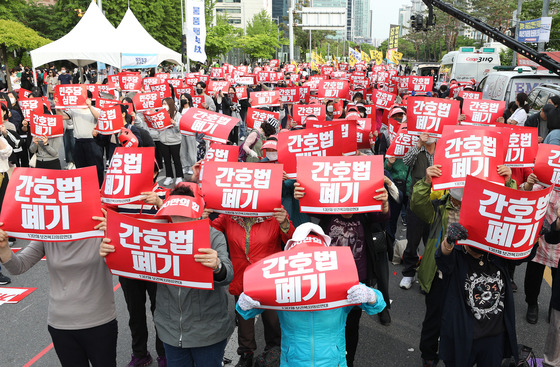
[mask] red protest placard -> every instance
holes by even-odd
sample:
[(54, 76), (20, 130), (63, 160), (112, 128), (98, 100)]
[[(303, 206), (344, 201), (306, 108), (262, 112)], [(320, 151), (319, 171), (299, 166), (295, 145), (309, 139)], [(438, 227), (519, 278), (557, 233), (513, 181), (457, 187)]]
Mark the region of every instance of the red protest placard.
[(160, 99), (170, 98), (172, 97), (171, 93), (171, 89), (168, 83), (161, 83), (159, 84), (154, 84), (149, 86), (150, 93), (151, 92), (159, 93), (158, 94)]
[(95, 130), (97, 130), (100, 134), (105, 135), (111, 135), (120, 132), (124, 125), (124, 120), (122, 114), (120, 105), (116, 105), (108, 107), (101, 109)]
[(211, 143), (208, 149), (207, 149), (204, 161), (229, 162), (238, 162), (239, 150), (239, 146), (233, 145), (229, 145), (217, 143)]
[(163, 130), (173, 126), (171, 118), (167, 110), (165, 109), (161, 109), (157, 111), (152, 110), (144, 112), (144, 116), (147, 124), (150, 128), (158, 130)]
[(326, 106), (321, 104), (315, 104), (311, 105), (293, 105), (293, 120), (301, 124), (309, 115), (313, 115), (317, 117), (320, 122), (326, 120)]
[(187, 135), (194, 135), (198, 132), (204, 134), (204, 139), (220, 143), (226, 143), (230, 132), (233, 128), (240, 120), (240, 119), (228, 116), (218, 113), (197, 108), (191, 108), (181, 117), (180, 124), (180, 129), (182, 134)]
[(333, 77), (331, 75), (334, 70), (334, 67), (325, 65), (321, 67), (321, 74), (329, 76)]
[(0, 222), (4, 223), (3, 229), (12, 237), (30, 240), (41, 240), (62, 242), (94, 237), (103, 237), (103, 232), (93, 229), (99, 222), (92, 219), (92, 216), (102, 216), (97, 173), (94, 166), (70, 170), (56, 170), (33, 168), (16, 168), (10, 178), (6, 192), (7, 197), (12, 199), (4, 202), (0, 216)]
[(50, 138), (64, 136), (64, 127), (62, 117), (61, 115), (50, 115), (36, 114), (31, 111), (30, 118), (30, 131), (32, 136), (41, 137), (46, 137)]
[(167, 83), (174, 87), (175, 88), (179, 88), (184, 86), (183, 83), (183, 79), (176, 79), (172, 78), (174, 79), (167, 79)]
[(482, 92), (469, 91), (465, 91), (463, 90), (458, 93), (458, 96), (463, 98), (465, 101), (466, 99), (473, 100), (478, 100), (482, 99)]
[(393, 105), (395, 101), (396, 97), (396, 94), (389, 93), (381, 90), (375, 89), (373, 91), (373, 102), (376, 108), (385, 109), (390, 109)]
[(155, 77), (161, 80), (162, 82), (170, 78), (170, 73), (166, 73), (160, 72), (155, 74)]
[(224, 94), (228, 94), (228, 91), (231, 84), (227, 81), (223, 80), (218, 81), (214, 80), (211, 80), (208, 86), (207, 91), (210, 96), (217, 95), (221, 90)]
[(204, 165), (204, 174), (202, 180), (202, 188), (206, 206), (220, 213), (250, 217), (257, 216), (271, 216), (274, 212), (274, 208), (281, 208), (281, 203), (283, 168), (281, 164), (237, 163), (208, 161)]
[(120, 88), (119, 80), (119, 76), (116, 74), (112, 75), (108, 75), (108, 83), (109, 89), (116, 89)]
[(419, 92), (422, 93), (431, 92), (433, 89), (433, 78), (430, 76), (410, 76), (410, 79), (408, 85), (409, 91)]
[(277, 68), (279, 65), (279, 60), (277, 59), (273, 59), (269, 61), (269, 66), (272, 68)]
[(21, 301), (27, 296), (37, 289), (37, 288), (1, 287), (0, 290), (0, 305), (5, 303), (10, 304), (15, 304)]
[(101, 109), (110, 107), (120, 103), (118, 100), (114, 100), (101, 98), (97, 98), (99, 99), (96, 102), (96, 107)]
[(408, 134), (405, 122), (400, 127), (395, 138), (391, 140), (391, 143), (387, 151), (385, 156), (388, 157), (402, 158), (414, 145), (416, 145), (420, 136)]
[(239, 76), (234, 78), (234, 82), (239, 85), (252, 85), (256, 84), (255, 81), (255, 77), (252, 75), (248, 75), (244, 76)]
[(117, 147), (113, 155), (101, 190), (102, 200), (104, 203), (116, 205), (131, 203), (140, 199), (141, 193), (151, 191), (153, 187), (153, 179), (155, 148), (153, 147), (133, 148)]
[(188, 94), (192, 96), (194, 95), (194, 91), (193, 87), (185, 86), (181, 87), (179, 87), (174, 89), (176, 99), (180, 99), (180, 97), (184, 94)]
[(192, 96), (193, 107), (196, 108), (203, 108), (201, 104), (205, 103), (205, 99), (204, 95), (200, 95), (198, 96)]
[(462, 113), (466, 116), (466, 120), (461, 122), (461, 124), (477, 124), (484, 125), (495, 124), (498, 118), (503, 116), (506, 102), (504, 101), (483, 100), (479, 99), (475, 100), (465, 99), (463, 103)]
[(345, 119), (341, 120), (334, 120), (331, 122), (326, 121), (322, 122), (314, 121), (310, 121), (307, 125), (306, 123), (306, 128), (322, 128), (328, 126), (337, 125), (341, 125), (341, 138), (340, 142), (342, 149), (342, 154), (346, 156), (347, 155), (355, 155), (357, 150), (357, 120), (349, 119)]
[(149, 93), (138, 93), (133, 97), (133, 101), (136, 112), (140, 112), (152, 109), (162, 108), (162, 101), (159, 95), (159, 93), (155, 92), (151, 92)]
[(247, 91), (247, 87), (245, 86), (237, 86), (236, 88), (235, 86), (235, 91), (237, 99), (240, 100), (247, 99), (248, 97)]
[(18, 92), (18, 99), (24, 99), (29, 98), (32, 93), (31, 91), (21, 88), (20, 88)]
[(29, 121), (32, 113), (37, 114), (42, 114), (44, 111), (43, 106), (43, 102), (41, 98), (37, 97), (38, 98), (19, 99), (18, 104), (23, 114), (24, 119)]
[(97, 84), (86, 84), (86, 87), (87, 91), (91, 92), (92, 96), (91, 99), (92, 101), (96, 101), (99, 97), (99, 85)]
[[(537, 177), (540, 183), (545, 186), (556, 185), (556, 186), (560, 185), (560, 147), (556, 145), (546, 144), (539, 144), (534, 166), (533, 172)], [(554, 187), (557, 191), (558, 188)]]
[(87, 108), (86, 102), (87, 96), (87, 90), (86, 85), (56, 85), (55, 88), (55, 109), (76, 109)]
[(194, 254), (198, 254), (200, 248), (210, 248), (210, 225), (208, 219), (179, 223), (155, 223), (138, 220), (112, 211), (108, 211), (107, 218), (107, 236), (115, 247), (115, 252), (109, 254), (106, 258), (106, 263), (112, 274), (134, 279), (140, 279), (154, 282), (191, 288), (208, 289), (213, 289), (213, 278), (212, 269), (194, 261)]
[(318, 98), (336, 99), (336, 98), (348, 100), (349, 98), (349, 86), (348, 81), (344, 80), (320, 80), (318, 86), (318, 92), (317, 94)]
[(305, 195), (300, 200), (300, 207), (302, 212), (313, 213), (331, 213), (335, 212), (340, 214), (349, 213), (373, 212), (382, 210), (382, 202), (372, 198), (378, 194), (374, 191), (384, 186), (384, 177), (383, 156), (329, 157), (315, 157), (303, 156), (297, 158), (297, 180), (305, 190)]
[(222, 68), (218, 68), (215, 67), (211, 68), (211, 73), (210, 77), (213, 79), (223, 79), (224, 77), (224, 71)]
[(425, 131), (431, 136), (440, 137), (444, 126), (447, 125), (457, 125), (460, 109), (460, 103), (456, 100), (442, 99), (427, 97), (410, 97), (408, 101), (407, 126), (410, 134), (414, 134), (418, 135)]
[(118, 74), (119, 80), (119, 84), (122, 91), (137, 91), (139, 92), (142, 88), (142, 78), (139, 72), (123, 72)]
[(341, 71), (345, 71), (345, 72), (349, 70), (349, 64), (347, 63), (339, 63), (338, 65), (338, 69)]
[[(533, 167), (534, 165), (536, 156), (539, 149), (538, 138), (538, 128), (534, 127), (519, 126), (513, 125), (508, 125), (496, 129), (507, 129), (511, 130), (511, 134), (509, 136), (509, 142), (505, 161), (505, 165), (512, 167)], [(518, 183), (519, 186), (522, 183)]]
[(146, 91), (150, 91), (150, 87), (151, 85), (160, 84), (161, 82), (159, 78), (155, 77), (146, 77), (142, 79), (143, 89)]
[(261, 308), (281, 310), (298, 311), (322, 310), (348, 306), (347, 291), (354, 285), (358, 284), (358, 274), (352, 252), (348, 246), (338, 246), (326, 247), (322, 245), (307, 245), (302, 243), (292, 250), (271, 255), (247, 267), (244, 274), (243, 287), (245, 294), (260, 302)]
[(300, 86), (299, 88), (298, 86), (299, 99), (301, 103), (309, 103), (310, 97), (310, 88), (306, 86)]
[(298, 91), (298, 87), (290, 87), (286, 88), (280, 88), (276, 89), (280, 92), (280, 101), (285, 104), (291, 104), (298, 103), (300, 100), (300, 96)]
[(469, 175), (504, 185), (504, 177), (499, 175), (497, 171), (497, 166), (504, 164), (506, 151), (502, 135), (497, 132), (490, 129), (481, 128), (474, 131), (470, 130), (450, 134), (446, 134), (438, 141), (434, 157), (434, 165), (441, 165), (442, 176), (433, 178), (433, 186), (434, 190), (439, 190), (462, 187), (465, 185), (465, 179)]
[(388, 121), (388, 125), (389, 141), (393, 141), (393, 140), (397, 135), (399, 130), (402, 123), (392, 118), (389, 118)]
[(284, 165), (284, 170), (289, 178), (296, 178), (297, 168), (297, 156), (342, 156), (344, 151), (342, 140), (342, 125), (336, 124), (326, 127), (291, 131), (287, 132), (283, 132), (278, 135), (278, 161)]
[(548, 206), (552, 188), (536, 191), (526, 191), (513, 189), (494, 184), (481, 179), (469, 176), (466, 182), (463, 197), (469, 199), (462, 201), (459, 222), (468, 230), (468, 238), (463, 241), (458, 241), (458, 244), (472, 246), (507, 259), (521, 259), (527, 257), (538, 238)]
[(279, 113), (261, 110), (249, 107), (247, 113), (246, 119), (246, 123), (248, 128), (253, 128), (258, 129), (262, 123), (266, 121), (270, 117), (275, 118), (277, 121), (279, 117)]
[(250, 92), (250, 98), (252, 99), (251, 104), (252, 107), (263, 107), (280, 106), (280, 91), (262, 91), (260, 92)]

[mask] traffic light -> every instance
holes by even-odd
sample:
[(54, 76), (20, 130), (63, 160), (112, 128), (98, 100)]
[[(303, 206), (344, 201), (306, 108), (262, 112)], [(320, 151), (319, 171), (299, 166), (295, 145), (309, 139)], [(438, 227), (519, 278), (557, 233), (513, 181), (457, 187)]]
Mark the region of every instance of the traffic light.
[(411, 21), (411, 29), (416, 30), (417, 24), (417, 22), (416, 15), (411, 15), (410, 19)]
[(416, 22), (417, 30), (423, 30), (424, 26), (423, 21), (423, 15), (419, 14), (417, 17)]
[(187, 45), (186, 36), (184, 33), (182, 36), (181, 51), (181, 52), (184, 56), (187, 52)]

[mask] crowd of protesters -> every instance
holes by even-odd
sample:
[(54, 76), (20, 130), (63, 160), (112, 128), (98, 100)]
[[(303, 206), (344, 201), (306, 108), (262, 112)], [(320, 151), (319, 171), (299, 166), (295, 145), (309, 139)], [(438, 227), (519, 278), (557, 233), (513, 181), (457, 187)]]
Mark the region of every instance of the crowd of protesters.
[[(503, 360), (517, 363), (519, 356), (513, 297), (518, 288), (512, 277), (516, 266), (526, 266), (524, 290), (527, 306), (526, 321), (532, 324), (539, 322), (538, 298), (545, 266), (551, 267), (554, 280), (551, 300), (541, 300), (547, 307), (550, 321), (543, 366), (560, 366), (560, 280), (556, 279), (560, 250), (560, 232), (558, 195), (554, 192), (545, 218), (552, 224), (551, 232), (540, 237), (530, 257), (522, 261), (510, 262), (473, 247), (455, 245), (469, 235), (459, 223), (463, 189), (433, 191), (432, 178), (442, 175), (442, 167), (433, 163), (438, 140), (424, 133), (403, 158), (385, 158), (384, 188), (370, 194), (384, 204), (381, 212), (313, 216), (300, 212), (299, 201), (305, 194), (305, 187), (285, 177), (282, 187), (282, 206), (269, 217), (245, 217), (205, 211), (203, 217), (211, 219), (211, 245), (194, 259), (213, 269), (214, 290), (191, 289), (120, 277), (127, 307), (132, 341), (130, 366), (148, 366), (153, 360), (147, 344), (149, 333), (145, 305), (148, 297), (156, 328), (157, 365), (221, 367), (227, 342), (237, 323), (239, 367), (251, 367), (258, 360), (254, 317), (260, 313), (264, 328), (265, 349), (261, 359), (277, 360), (266, 366), (353, 366), (357, 349), (369, 347), (367, 341), (358, 339), (361, 313), (378, 314), (380, 324), (390, 326), (389, 260), (401, 256), (403, 267), (399, 288), (409, 291), (417, 279), (425, 298), (426, 308), (419, 343), (423, 366), (436, 366), (441, 361), (447, 366), (499, 367)], [(240, 162), (278, 163), (277, 136), (285, 131), (305, 129), (307, 122), (319, 119), (310, 114), (297, 123), (293, 118), (293, 104), (259, 108), (278, 113), (279, 119), (270, 118), (251, 130), (245, 125), (252, 92), (301, 85), (321, 71), (308, 65), (297, 65), (289, 72), (283, 63), (269, 70), (284, 72), (284, 79), (273, 83), (254, 83), (247, 87), (247, 99), (238, 100), (234, 87), (211, 96), (204, 81), (197, 82), (193, 93), (162, 100), (173, 122), (170, 128), (160, 131), (149, 128), (141, 111), (130, 112), (123, 103), (121, 110), (126, 130), (113, 135), (101, 135), (95, 130), (100, 111), (88, 94), (87, 109), (54, 109), (54, 88), (58, 84), (96, 83), (97, 71), (50, 67), (36, 71), (36, 87), (32, 69), (25, 67), (14, 68), (1, 82), (4, 89), (10, 77), (11, 90), (0, 93), (3, 123), (0, 127), (0, 206), (14, 166), (56, 169), (95, 166), (100, 186), (115, 148), (134, 136), (140, 147), (155, 147), (153, 191), (141, 193), (143, 202), (119, 206), (116, 210), (126, 214), (156, 214), (168, 196), (196, 196), (198, 191), (185, 181), (199, 182), (200, 162), (209, 147), (203, 136), (182, 136), (178, 127), (182, 116), (193, 106), (192, 97), (203, 96), (202, 108), (242, 119), (228, 137), (228, 144), (239, 145)], [(0, 228), (0, 258), (2, 264), (13, 276), (25, 272), (46, 255), (51, 282), (48, 326), (62, 366), (116, 366), (117, 323), (111, 277), (103, 258), (116, 250), (109, 240), (89, 239), (64, 243), (33, 241), (15, 255), (9, 248), (15, 240)], [(326, 311), (292, 312), (259, 309), (260, 303), (243, 293), (243, 275), (247, 266), (279, 251), (291, 251), (291, 243), (312, 236), (320, 238), (326, 246), (350, 246), (361, 284), (348, 290), (348, 297), (361, 305)], [(507, 109), (500, 123), (538, 127), (541, 141), (550, 142), (560, 125), (560, 98), (553, 97), (537, 115), (528, 115), (527, 95), (519, 93), (514, 104)], [(30, 90), (32, 97), (47, 97), (43, 106), (44, 113), (63, 115), (64, 137), (32, 137), (18, 102), (20, 89)], [(349, 100), (317, 99), (311, 94), (309, 103), (326, 105), (326, 120), (366, 118), (371, 94), (357, 91)], [(531, 169), (513, 169), (501, 165), (494, 168), (510, 188), (528, 191), (543, 189)], [(391, 143), (381, 108), (372, 122), (371, 149), (359, 149), (358, 155), (385, 155)], [(468, 296), (464, 288), (475, 277), (484, 277), (490, 301), (485, 303)], [(401, 123), (407, 122), (406, 93), (399, 93), (387, 116)], [(425, 93), (428, 97), (463, 99), (449, 93), (461, 83), (453, 80)], [(406, 248), (397, 254), (397, 226), (406, 228)], [(235, 316), (228, 313), (228, 290), (237, 303)], [(116, 92), (112, 98), (131, 103), (133, 94)], [(186, 215), (173, 217), (175, 223), (197, 220)], [(371, 239), (381, 232), (386, 239), (381, 247)], [(390, 85), (374, 82), (365, 88), (387, 89)], [(106, 229), (106, 219), (100, 216), (96, 229)], [(476, 90), (476, 83), (461, 84), (463, 90)], [(12, 281), (0, 272), (0, 285)], [(72, 289), (65, 286), (73, 279), (80, 280)], [(363, 66), (371, 74), (372, 64)]]

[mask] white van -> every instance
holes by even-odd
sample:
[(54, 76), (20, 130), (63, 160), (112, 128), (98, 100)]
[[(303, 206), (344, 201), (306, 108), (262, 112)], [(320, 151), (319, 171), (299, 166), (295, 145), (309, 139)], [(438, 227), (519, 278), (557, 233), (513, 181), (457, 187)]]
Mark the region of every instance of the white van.
[(538, 86), (544, 83), (560, 85), (560, 76), (542, 71), (538, 72), (526, 67), (521, 67), (521, 71), (499, 71), (490, 74), (481, 81), (477, 89), (483, 93), (482, 98), (492, 100), (509, 102), (514, 101), (517, 94), (523, 92), (529, 95), (532, 90)]
[(484, 77), (494, 70), (494, 66), (500, 66), (500, 59), (499, 55), (494, 48), (483, 48), (479, 51), (475, 51), (474, 47), (462, 47), (457, 51), (452, 51), (443, 56), (441, 63), (439, 85), (443, 82), (449, 83), (453, 78), (461, 83), (468, 82), (474, 79), (477, 83)]

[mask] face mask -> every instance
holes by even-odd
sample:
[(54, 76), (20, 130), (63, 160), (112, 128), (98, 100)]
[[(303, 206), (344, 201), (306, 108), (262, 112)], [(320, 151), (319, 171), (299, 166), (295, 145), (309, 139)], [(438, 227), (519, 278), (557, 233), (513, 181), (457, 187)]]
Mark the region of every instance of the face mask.
[(66, 70), (61, 70), (61, 73), (64, 74), (66, 73)]
[(279, 153), (275, 152), (268, 152), (267, 151), (266, 156), (270, 161), (276, 161), (278, 160), (278, 156), (277, 154)]
[(200, 95), (201, 94), (203, 93), (203, 89), (199, 88), (197, 88), (196, 91), (196, 93)]
[(164, 105), (163, 103), (163, 108), (168, 111), (169, 111), (169, 106), (165, 103)]
[(333, 113), (332, 112), (334, 111), (334, 107), (331, 105), (330, 105), (326, 107), (327, 112)]
[(10, 98), (9, 98), (12, 105), (12, 106), (15, 105), (16, 101), (16, 99), (12, 97)]
[(430, 139), (429, 137), (426, 143), (427, 144), (431, 144), (435, 143), (437, 139), (432, 137)]

